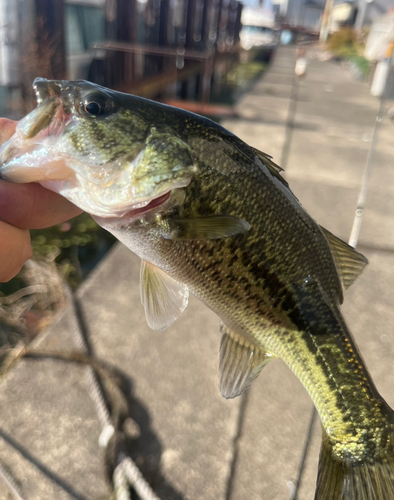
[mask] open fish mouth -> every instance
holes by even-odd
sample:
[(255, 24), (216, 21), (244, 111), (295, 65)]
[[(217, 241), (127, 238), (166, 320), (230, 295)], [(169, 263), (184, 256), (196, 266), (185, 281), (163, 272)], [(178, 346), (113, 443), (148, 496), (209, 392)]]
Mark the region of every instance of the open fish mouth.
[[(91, 198), (86, 202), (90, 205), (86, 210), (92, 215), (104, 219), (110, 219), (119, 218), (131, 220), (140, 218), (148, 213), (157, 210), (169, 200), (173, 191), (170, 190), (165, 193), (158, 196), (152, 197), (141, 202), (134, 203), (130, 202), (122, 204), (118, 204), (111, 207), (101, 205), (98, 199), (95, 203)], [(84, 203), (79, 203), (78, 206), (80, 206)]]
[(165, 205), (171, 197), (172, 189), (166, 193), (162, 195), (147, 201), (135, 205), (130, 208), (126, 211), (119, 212), (115, 214), (110, 215), (106, 214), (92, 214), (94, 219), (100, 224), (104, 224), (109, 223), (116, 221), (132, 221), (141, 218), (151, 212), (153, 213), (158, 210)]
[(37, 92), (39, 106), (20, 121), (12, 138), (0, 147), (0, 178), (16, 183), (39, 182), (48, 179), (65, 179), (71, 175), (72, 171), (61, 156), (52, 153), (54, 146), (66, 127), (72, 121), (72, 116), (64, 111), (60, 97), (54, 94), (43, 101)]
[[(104, 218), (122, 217), (136, 218), (163, 205), (170, 197), (173, 189), (187, 186), (191, 179), (190, 175), (174, 182), (169, 178), (162, 188), (150, 189), (149, 175), (146, 179), (134, 179), (135, 169), (133, 163), (126, 162), (126, 168), (115, 168), (111, 175), (104, 181), (98, 177), (82, 175), (92, 166), (82, 160), (59, 153), (56, 145), (62, 132), (70, 121), (54, 117), (45, 127), (19, 122), (15, 135), (5, 144), (0, 149), (0, 177), (10, 182), (23, 183), (37, 182), (49, 189), (63, 195), (82, 209), (93, 215)], [(123, 160), (118, 160), (118, 165)]]
[(134, 208), (125, 213), (123, 217), (130, 219), (138, 218), (153, 210), (158, 208), (165, 204), (169, 199), (171, 195), (172, 191), (170, 191), (162, 195), (149, 201), (145, 206)]
[(106, 218), (130, 216), (134, 218), (159, 207), (170, 197), (171, 190), (187, 187), (197, 170), (190, 153), (190, 146), (168, 126), (157, 126), (132, 113), (121, 95), (87, 82), (79, 81), (53, 81), (40, 78), (33, 83), (39, 106), (20, 121), (12, 138), (0, 147), (0, 178), (17, 183), (37, 182), (45, 187), (62, 195), (82, 209), (95, 216)]

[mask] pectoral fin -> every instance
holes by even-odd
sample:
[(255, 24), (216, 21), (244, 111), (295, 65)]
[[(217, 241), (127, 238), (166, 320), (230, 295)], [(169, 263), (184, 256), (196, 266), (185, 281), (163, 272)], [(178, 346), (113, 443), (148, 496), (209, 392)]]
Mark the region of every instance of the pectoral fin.
[(231, 330), (222, 324), (221, 329), (222, 338), (221, 338), (219, 367), (220, 379), (220, 389), (223, 397), (227, 399), (237, 397), (248, 388), (254, 379), (258, 376), (262, 368), (274, 357), (253, 345), (241, 335)]
[(353, 283), (362, 272), (369, 261), (360, 253), (343, 241), (335, 236), (327, 230), (320, 226), (321, 229), (328, 242), (335, 260), (341, 281), (345, 290)]
[(232, 236), (246, 231), (250, 228), (250, 224), (239, 218), (232, 216), (214, 216), (191, 218), (172, 220), (168, 221), (169, 231), (165, 238), (175, 240), (196, 240), (219, 239)]
[(169, 276), (163, 271), (149, 262), (141, 260), (141, 301), (144, 307), (147, 322), (150, 328), (154, 330), (163, 330), (169, 326), (179, 317), (186, 307), (188, 303), (189, 292), (186, 286), (178, 282)]

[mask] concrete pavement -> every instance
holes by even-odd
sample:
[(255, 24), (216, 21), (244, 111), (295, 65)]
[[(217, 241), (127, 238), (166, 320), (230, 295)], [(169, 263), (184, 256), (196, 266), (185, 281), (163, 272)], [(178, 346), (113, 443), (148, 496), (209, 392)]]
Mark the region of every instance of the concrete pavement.
[[(131, 441), (131, 453), (161, 500), (261, 500), (286, 500), (290, 498), (292, 481), (296, 478), (312, 405), (303, 387), (281, 361), (268, 364), (245, 397), (225, 401), (219, 394), (217, 373), (219, 334), (219, 319), (199, 302), (193, 299), (182, 317), (165, 332), (151, 332), (146, 325), (139, 297), (139, 262), (129, 251), (118, 245), (95, 270), (78, 292), (78, 300), (97, 356), (115, 365), (129, 378), (131, 415), (140, 429)], [(82, 369), (52, 361), (32, 362), (25, 360), (12, 370), (1, 384), (0, 460), (20, 483), (27, 500), (105, 499), (110, 495), (103, 476), (102, 454), (97, 445), (100, 429), (93, 403), (89, 397)], [(319, 223), (346, 240), (350, 232), (363, 170), (368, 153), (378, 104), (364, 84), (357, 82), (340, 65), (315, 59), (310, 62), (306, 79), (301, 84), (297, 112), (286, 177), (301, 203)], [(359, 246), (371, 262), (368, 268), (346, 294), (344, 313), (378, 388), (390, 404), (394, 407), (394, 339), (391, 327), (394, 317), (391, 298), (394, 285), (394, 210), (393, 193), (394, 127), (385, 117), (381, 126)], [(283, 145), (295, 57), (294, 48), (280, 48), (269, 71), (238, 104), (239, 119), (225, 121), (223, 125), (252, 145), (280, 159)], [(42, 348), (73, 348), (73, 319), (68, 311), (37, 341)], [(298, 500), (312, 500), (320, 445), (319, 429), (316, 425)], [(0, 500), (12, 498), (0, 482)]]

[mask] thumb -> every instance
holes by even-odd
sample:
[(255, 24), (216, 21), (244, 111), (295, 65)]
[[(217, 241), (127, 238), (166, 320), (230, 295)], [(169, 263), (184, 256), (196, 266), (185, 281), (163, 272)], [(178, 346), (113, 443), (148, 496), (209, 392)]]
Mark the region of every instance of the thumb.
[(19, 122), (5, 118), (0, 118), (0, 144), (2, 144), (11, 138), (15, 131), (16, 126)]
[(0, 283), (9, 281), (12, 278), (18, 273), (23, 265), (32, 255), (29, 232), (26, 230), (20, 229), (0, 221), (0, 235), (1, 239), (0, 252)]

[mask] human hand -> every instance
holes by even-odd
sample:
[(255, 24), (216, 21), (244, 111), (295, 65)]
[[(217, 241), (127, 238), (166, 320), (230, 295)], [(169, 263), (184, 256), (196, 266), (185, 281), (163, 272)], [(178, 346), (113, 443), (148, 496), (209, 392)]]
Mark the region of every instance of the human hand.
[[(80, 214), (81, 210), (61, 196), (44, 188), (40, 185), (35, 183), (27, 184), (14, 184), (0, 180), (0, 282), (7, 282), (18, 273), (23, 265), (32, 255), (30, 240), (29, 229), (38, 229), (48, 227), (65, 221)], [(0, 118), (0, 144), (4, 143), (13, 135), (17, 122), (8, 119)]]

